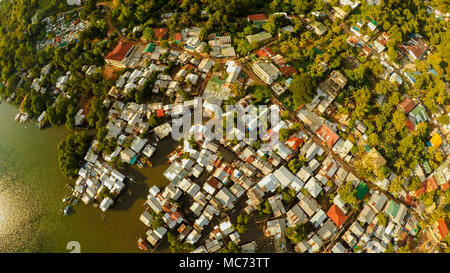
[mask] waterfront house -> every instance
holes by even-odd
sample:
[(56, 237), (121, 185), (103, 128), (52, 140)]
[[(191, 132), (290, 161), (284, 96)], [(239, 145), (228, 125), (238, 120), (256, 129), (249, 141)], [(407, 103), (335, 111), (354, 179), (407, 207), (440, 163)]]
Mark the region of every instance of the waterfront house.
[(149, 212), (145, 211), (144, 211), (142, 215), (141, 213), (140, 220), (140, 221), (144, 223), (145, 225), (149, 227), (152, 223), (153, 222), (153, 218), (151, 214)]
[(109, 197), (107, 197), (103, 199), (99, 206), (100, 209), (104, 212), (112, 205), (114, 204), (114, 201)]

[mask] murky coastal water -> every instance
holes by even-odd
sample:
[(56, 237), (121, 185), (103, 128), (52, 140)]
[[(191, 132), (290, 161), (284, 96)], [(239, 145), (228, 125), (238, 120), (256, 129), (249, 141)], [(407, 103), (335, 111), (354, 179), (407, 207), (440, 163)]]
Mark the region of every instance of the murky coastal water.
[[(21, 124), (13, 121), (18, 109), (5, 103), (0, 103), (0, 252), (70, 252), (66, 248), (68, 242), (73, 241), (80, 242), (81, 252), (140, 252), (136, 245), (137, 238), (146, 231), (145, 226), (139, 221), (139, 217), (142, 212), (148, 190), (153, 185), (164, 186), (169, 183), (162, 175), (163, 171), (168, 167), (166, 155), (171, 152), (176, 143), (170, 138), (159, 143), (157, 152), (152, 158), (153, 168), (140, 169), (135, 167), (131, 168), (128, 173), (133, 175), (137, 180), (136, 184), (127, 185), (125, 192), (121, 194), (117, 203), (114, 207), (107, 211), (107, 216), (105, 220), (101, 220), (101, 211), (97, 208), (86, 206), (80, 202), (74, 209), (74, 213), (69, 216), (62, 216), (59, 212), (63, 207), (62, 198), (70, 193), (65, 184), (72, 181), (63, 177), (58, 168), (57, 144), (70, 133), (62, 126), (58, 128), (48, 128), (40, 131), (35, 129), (35, 123)], [(168, 251), (166, 244), (162, 244), (158, 252), (164, 252)]]

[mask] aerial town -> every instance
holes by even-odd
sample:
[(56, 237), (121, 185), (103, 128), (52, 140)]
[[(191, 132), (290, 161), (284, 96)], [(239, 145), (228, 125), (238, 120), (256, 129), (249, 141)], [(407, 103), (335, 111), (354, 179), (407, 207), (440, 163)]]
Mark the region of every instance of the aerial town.
[[(210, 30), (185, 14), (193, 14), (208, 25), (214, 15), (212, 8), (202, 9), (198, 1), (170, 1), (180, 8), (170, 9), (165, 6), (151, 23), (125, 25), (116, 5), (126, 6), (125, 1), (68, 1), (72, 12), (41, 19), (46, 35), (41, 35), (34, 50), (55, 54), (55, 59), (64, 61), (63, 49), (80, 58), (66, 66), (39, 55), (47, 63), (39, 69), (23, 68), (13, 80), (2, 81), (0, 94), (6, 101), (20, 106), (16, 122), (37, 122), (36, 127), (43, 130), (63, 124), (74, 133), (58, 147), (60, 168), (64, 175), (73, 179), (63, 214), (68, 215), (74, 200), (99, 209), (104, 217), (115, 208), (117, 200), (135, 180), (126, 170), (134, 165), (142, 169), (155, 168), (154, 160), (163, 158), (165, 186), (157, 186), (148, 181), (149, 189), (137, 223), (146, 229), (134, 244), (144, 252), (156, 252), (167, 241), (172, 252), (213, 253), (441, 253), (450, 251), (450, 240), (448, 232), (450, 191), (450, 127), (448, 45), (449, 33), (444, 30), (438, 39), (416, 26), (392, 27), (391, 18), (375, 13), (388, 1), (362, 0), (317, 1), (309, 6), (301, 1), (286, 8), (277, 0), (239, 19), (240, 27)], [(209, 122), (224, 118), (246, 122), (243, 128), (234, 128), (220, 139), (213, 139), (207, 134)], [(447, 27), (450, 20), (449, 6), (439, 11), (437, 1), (423, 1), (424, 16), (436, 22), (434, 28)], [(249, 131), (259, 126), (263, 116), (280, 116), (255, 139), (248, 138)], [(185, 127), (181, 139), (173, 140), (174, 130), (192, 117), (194, 109), (201, 109), (203, 117)], [(229, 105), (238, 106), (251, 112), (243, 117), (227, 111)], [(250, 111), (251, 107), (265, 105), (264, 110)], [(14, 79), (16, 91), (8, 93)], [(93, 11), (80, 15), (81, 10), (89, 9)]]

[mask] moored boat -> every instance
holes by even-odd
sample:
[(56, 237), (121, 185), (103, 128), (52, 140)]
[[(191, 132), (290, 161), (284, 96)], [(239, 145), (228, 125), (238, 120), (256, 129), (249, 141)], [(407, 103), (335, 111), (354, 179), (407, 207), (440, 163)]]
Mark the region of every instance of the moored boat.
[(70, 206), (69, 205), (65, 207), (63, 211), (63, 215), (67, 215), (70, 214), (71, 210), (70, 211)]

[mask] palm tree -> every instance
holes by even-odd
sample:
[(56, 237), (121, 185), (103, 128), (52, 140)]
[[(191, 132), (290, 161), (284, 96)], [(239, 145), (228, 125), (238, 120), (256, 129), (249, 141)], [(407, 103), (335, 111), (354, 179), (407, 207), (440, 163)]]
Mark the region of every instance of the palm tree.
[(230, 88), (232, 92), (233, 95), (237, 97), (242, 97), (244, 94), (244, 90), (240, 84), (236, 82), (232, 82), (234, 83), (231, 83)]

